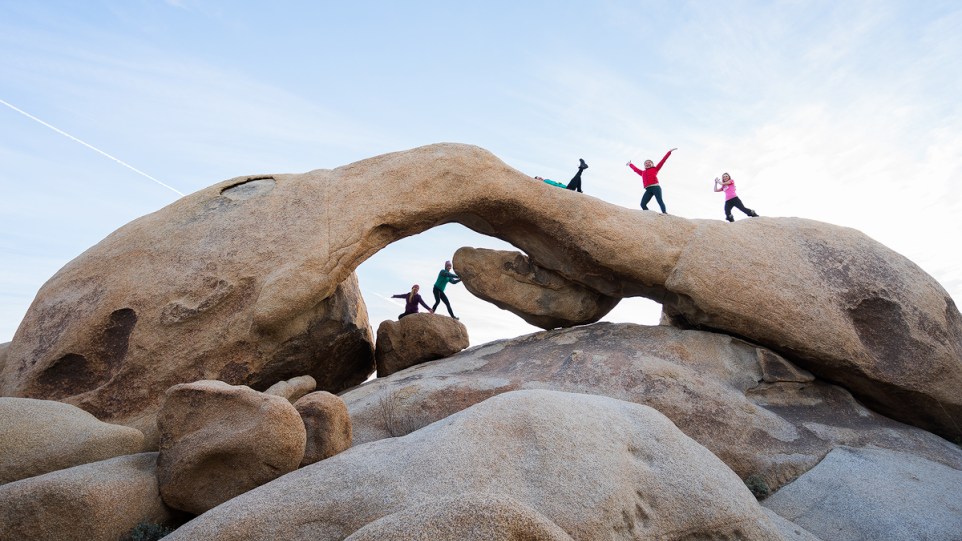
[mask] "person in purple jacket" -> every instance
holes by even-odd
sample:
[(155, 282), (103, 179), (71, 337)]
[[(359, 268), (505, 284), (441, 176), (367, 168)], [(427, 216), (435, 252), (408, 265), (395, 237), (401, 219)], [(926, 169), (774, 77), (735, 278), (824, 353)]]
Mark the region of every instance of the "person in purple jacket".
[(391, 298), (404, 298), (406, 303), (404, 312), (398, 316), (399, 320), (407, 315), (413, 314), (419, 312), (419, 304), (425, 307), (429, 313), (434, 313), (434, 310), (427, 305), (419, 294), (419, 285), (415, 283), (409, 293), (393, 295)]

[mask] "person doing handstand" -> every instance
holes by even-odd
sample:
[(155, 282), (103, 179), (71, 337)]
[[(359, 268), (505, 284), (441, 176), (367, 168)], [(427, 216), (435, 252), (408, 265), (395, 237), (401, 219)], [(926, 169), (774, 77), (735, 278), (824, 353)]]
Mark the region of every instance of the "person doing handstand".
[(626, 165), (643, 178), (643, 184), (645, 192), (641, 201), (641, 208), (648, 211), (647, 204), (654, 196), (663, 214), (667, 213), (665, 205), (663, 201), (662, 192), (657, 176), (659, 171), (673, 151), (678, 149), (674, 148), (669, 150), (656, 166), (651, 159), (644, 161), (644, 170), (637, 168), (630, 160)]
[(579, 159), (580, 163), (577, 173), (575, 175), (571, 180), (566, 187), (569, 190), (573, 190), (583, 194), (581, 187), (581, 176), (584, 170), (589, 168), (583, 159)]
[(434, 313), (434, 309), (430, 308), (423, 300), (419, 293), (419, 285), (415, 284), (409, 293), (406, 293), (394, 295), (390, 298), (402, 298), (406, 299), (405, 309), (403, 313), (398, 316), (399, 320), (407, 315), (414, 314), (419, 312), (419, 304), (425, 307), (430, 313)]
[(432, 310), (436, 310), (439, 304), (443, 301), (451, 317), (457, 320), (458, 318), (454, 315), (448, 299), (443, 291), (448, 283), (458, 283), (461, 281), (459, 277), (451, 271), (452, 265), (450, 261), (446, 261), (444, 269), (439, 272), (438, 278), (433, 288), (433, 293), (435, 300)]
[(724, 191), (726, 199), (724, 209), (726, 219), (730, 222), (734, 222), (734, 218), (732, 214), (732, 208), (737, 208), (750, 217), (756, 217), (760, 216), (754, 210), (746, 208), (736, 193), (735, 183), (727, 172), (723, 174), (721, 179), (716, 177), (714, 191), (717, 192)]

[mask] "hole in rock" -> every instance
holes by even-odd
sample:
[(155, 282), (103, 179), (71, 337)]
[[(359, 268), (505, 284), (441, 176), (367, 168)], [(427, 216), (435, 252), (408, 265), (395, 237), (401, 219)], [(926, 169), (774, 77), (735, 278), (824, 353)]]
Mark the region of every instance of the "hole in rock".
[[(420, 284), (420, 295), (430, 307), (434, 304), (432, 287), (446, 260), (452, 260), (455, 251), (462, 247), (469, 247), (521, 251), (500, 239), (479, 234), (459, 224), (447, 224), (392, 243), (361, 264), (356, 270), (374, 332), (383, 320), (394, 319), (405, 309), (402, 299), (392, 299), (391, 295), (409, 292), (412, 284)], [(466, 290), (464, 284), (448, 284), (445, 290), (454, 312), (467, 327), (471, 346), (542, 331), (514, 314), (476, 297)], [(662, 305), (645, 298), (628, 298), (622, 300), (602, 321), (658, 325)], [(437, 309), (437, 314), (448, 315), (442, 302)]]

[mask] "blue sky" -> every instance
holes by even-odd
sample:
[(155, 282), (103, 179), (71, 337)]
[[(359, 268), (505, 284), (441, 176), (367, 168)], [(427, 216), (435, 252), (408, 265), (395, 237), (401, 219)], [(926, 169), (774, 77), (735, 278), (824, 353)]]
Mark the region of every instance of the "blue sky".
[[(859, 1), (707, 2), (412, 2), (16, 1), (0, 0), (0, 99), (186, 194), (239, 174), (299, 172), (342, 165), (369, 156), (444, 141), (479, 144), (526, 173), (568, 181), (581, 157), (590, 164), (583, 181), (587, 194), (634, 209), (642, 193), (639, 178), (625, 168), (626, 160), (659, 159), (668, 148), (679, 147), (660, 175), (670, 213), (691, 218), (722, 219), (722, 197), (710, 191), (713, 177), (730, 171), (746, 204), (767, 216), (799, 216), (856, 228), (912, 259), (941, 282), (957, 302), (962, 298), (962, 258), (956, 244), (962, 236), (962, 104), (962, 5), (957, 2)], [(0, 106), (0, 342), (9, 341), (39, 287), (64, 264), (123, 224), (175, 201), (178, 194), (6, 106)], [(453, 224), (395, 243), (363, 264), (358, 272), (374, 326), (403, 309), (385, 296), (406, 291), (415, 282), (427, 287), (458, 246), (508, 247)], [(514, 316), (476, 299), (458, 284), (447, 289), (475, 344), (535, 330)], [(605, 319), (656, 323), (659, 308), (648, 300), (628, 299)]]

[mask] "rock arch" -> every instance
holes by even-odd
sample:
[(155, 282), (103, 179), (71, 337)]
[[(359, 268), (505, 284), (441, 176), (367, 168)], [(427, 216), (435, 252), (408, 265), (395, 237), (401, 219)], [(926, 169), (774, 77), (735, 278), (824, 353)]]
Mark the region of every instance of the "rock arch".
[[(116, 400), (118, 377), (130, 388), (172, 355), (184, 381), (237, 373), (234, 383), (269, 365), (283, 378), (276, 352), (297, 349), (298, 340), (334, 329), (344, 345), (315, 377), (321, 388), (334, 391), (356, 382), (371, 366), (348, 358), (370, 346), (370, 330), (352, 275), (356, 267), (387, 244), (444, 223), (457, 222), (477, 232), (501, 238), (524, 251), (534, 263), (610, 297), (645, 296), (663, 303), (671, 320), (741, 336), (792, 357), (817, 375), (847, 386), (868, 404), (895, 418), (946, 435), (962, 435), (962, 317), (944, 289), (916, 265), (857, 231), (807, 220), (762, 218), (737, 222), (695, 220), (629, 209), (534, 181), (479, 147), (457, 144), (438, 144), (374, 157), (331, 170), (232, 179), (197, 192), (122, 227), (64, 267), (42, 287), (10, 345), (0, 387), (4, 395), (18, 395), (58, 357), (82, 349), (87, 323), (123, 307), (138, 313), (124, 362), (138, 371), (122, 370), (105, 386), (68, 399), (123, 423), (149, 416), (157, 400), (143, 400), (145, 407), (114, 411), (104, 406)], [(866, 322), (885, 317), (898, 305), (898, 325), (888, 325), (884, 347), (870, 343), (878, 333), (866, 332)], [(207, 310), (166, 328), (161, 318), (170, 303)], [(881, 356), (893, 344), (905, 344), (899, 360)], [(155, 385), (144, 393), (164, 392)]]

